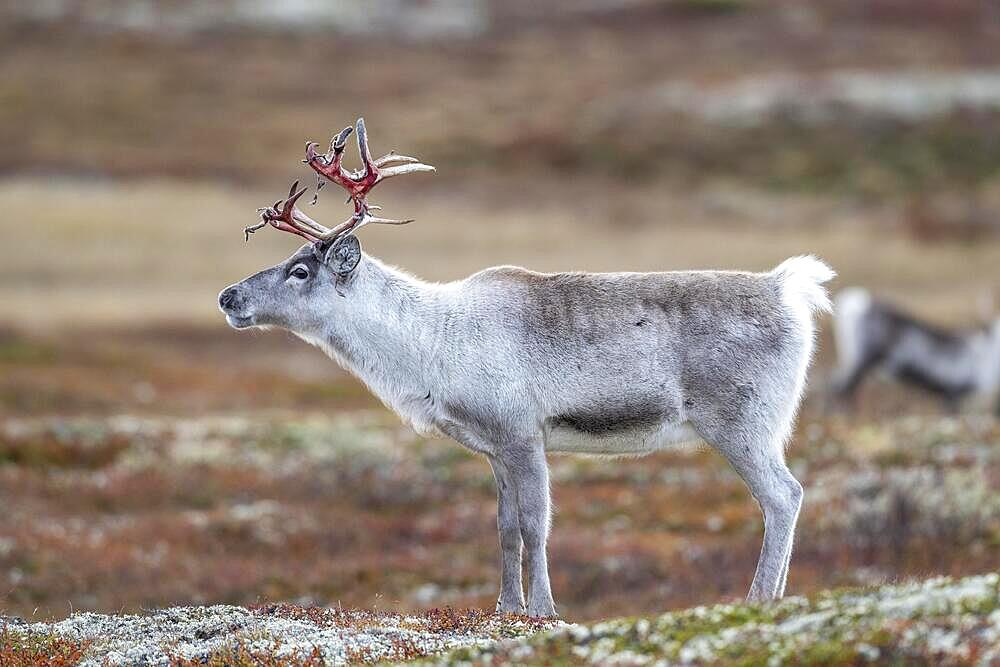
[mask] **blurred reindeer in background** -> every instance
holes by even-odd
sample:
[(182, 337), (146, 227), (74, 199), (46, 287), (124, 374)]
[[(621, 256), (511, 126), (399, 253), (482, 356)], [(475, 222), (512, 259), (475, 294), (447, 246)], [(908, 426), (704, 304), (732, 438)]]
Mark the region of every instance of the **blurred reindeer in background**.
[(874, 299), (868, 291), (861, 288), (849, 288), (836, 295), (834, 309), (834, 330), (838, 361), (834, 385), (834, 394), (843, 401), (852, 401), (862, 381), (874, 370), (881, 370), (899, 381), (920, 387), (940, 397), (950, 411), (956, 411), (968, 396), (977, 396), (995, 399), (995, 413), (1000, 415), (1000, 317), (987, 326), (965, 331), (945, 330), (917, 319), (886, 303)]

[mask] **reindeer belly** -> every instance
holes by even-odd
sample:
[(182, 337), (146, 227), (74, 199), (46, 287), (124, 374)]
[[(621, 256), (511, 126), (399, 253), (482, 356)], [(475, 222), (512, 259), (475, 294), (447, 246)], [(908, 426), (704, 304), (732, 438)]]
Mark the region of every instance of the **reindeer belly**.
[(545, 438), (545, 448), (547, 452), (607, 455), (643, 455), (679, 444), (697, 442), (700, 438), (688, 422), (669, 422), (646, 426), (629, 426), (624, 424), (622, 428), (584, 429), (579, 425), (556, 419), (550, 422)]

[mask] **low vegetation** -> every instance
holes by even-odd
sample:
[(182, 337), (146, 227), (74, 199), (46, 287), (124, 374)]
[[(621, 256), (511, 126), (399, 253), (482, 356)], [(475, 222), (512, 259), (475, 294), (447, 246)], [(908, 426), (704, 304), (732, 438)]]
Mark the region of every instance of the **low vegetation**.
[(141, 615), (76, 614), (58, 623), (8, 624), (0, 640), (0, 658), (6, 651), (22, 660), (18, 665), (46, 665), (46, 650), (57, 660), (65, 655), (74, 662), (55, 662), (50, 664), (77, 664), (89, 667), (144, 664), (201, 665), (244, 665), (305, 666), (406, 661), (443, 653), (459, 647), (483, 646), (528, 635), (563, 625), (558, 621), (446, 608), (406, 616), (375, 611), (307, 608), (284, 604), (248, 608), (228, 606), (175, 607)]
[(954, 580), (943, 578), (895, 585), (830, 591), (759, 605), (731, 603), (697, 607), (650, 617), (633, 617), (574, 624), (473, 610), (437, 609), (407, 616), (374, 611), (331, 609), (282, 604), (241, 607), (180, 607), (139, 615), (76, 614), (58, 623), (7, 624), (0, 636), (0, 657), (5, 665), (110, 665), (149, 664), (286, 667), (416, 661), (428, 665), (645, 665), (649, 664), (718, 665), (819, 664), (829, 665), (908, 664), (989, 665), (1000, 659), (1000, 575), (994, 573)]
[[(68, 613), (67, 604), (95, 611), (135, 610), (181, 603), (256, 604), (278, 599), (325, 606), (375, 607), (406, 612), (447, 605), (492, 608), (496, 598), (497, 557), (494, 488), (488, 465), (450, 442), (418, 438), (381, 410), (355, 410), (336, 417), (209, 417), (9, 418), (0, 423), (0, 498), (7, 510), (0, 531), (0, 587), (6, 612), (45, 618)], [(803, 592), (933, 573), (970, 574), (993, 567), (1000, 523), (1000, 426), (987, 417), (906, 417), (871, 425), (815, 412), (809, 407), (790, 455), (792, 468), (808, 489), (789, 590)], [(745, 593), (760, 544), (761, 515), (738, 477), (710, 450), (688, 449), (632, 461), (554, 457), (553, 482), (557, 512), (550, 548), (554, 589), (564, 617), (575, 620), (639, 613), (728, 599)]]
[(766, 665), (783, 664), (814, 665), (905, 664), (990, 665), (1000, 660), (1000, 575), (991, 574), (958, 580), (936, 579), (922, 582), (868, 589), (823, 592), (809, 598), (795, 597), (767, 605), (726, 604), (685, 610), (648, 618), (615, 619), (588, 625), (575, 625), (531, 637), (526, 642), (509, 642), (457, 651), (440, 660), (440, 664), (599, 665)]
[(0, 665), (10, 667), (72, 667), (79, 664), (84, 658), (89, 647), (89, 642), (45, 632), (27, 632), (21, 629), (21, 624), (11, 624), (10, 619), (4, 619), (0, 632)]

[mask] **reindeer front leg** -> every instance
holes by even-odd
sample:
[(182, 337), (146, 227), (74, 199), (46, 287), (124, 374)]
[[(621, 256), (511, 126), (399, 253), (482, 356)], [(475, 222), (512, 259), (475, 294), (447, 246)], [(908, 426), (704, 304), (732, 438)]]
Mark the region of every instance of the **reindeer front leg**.
[(527, 612), (529, 616), (552, 617), (556, 616), (548, 573), (547, 552), (547, 541), (550, 525), (550, 493), (548, 471), (543, 442), (540, 437), (537, 441), (526, 443), (500, 453), (500, 457), (513, 482), (517, 501), (520, 532), (524, 547), (525, 565), (528, 577), (528, 597)]
[(498, 504), (497, 521), (501, 558), (500, 593), (496, 609), (499, 612), (522, 614), (526, 612), (521, 578), (522, 558), (522, 541), (518, 513), (518, 504), (513, 480), (504, 465), (496, 458), (490, 455), (489, 460), (496, 480)]

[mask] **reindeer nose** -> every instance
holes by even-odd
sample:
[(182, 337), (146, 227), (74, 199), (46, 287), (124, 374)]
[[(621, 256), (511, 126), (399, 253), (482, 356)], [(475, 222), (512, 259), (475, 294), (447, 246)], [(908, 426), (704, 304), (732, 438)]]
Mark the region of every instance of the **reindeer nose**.
[(219, 306), (224, 311), (228, 311), (234, 308), (237, 302), (238, 294), (236, 287), (228, 287), (221, 292), (219, 296)]

